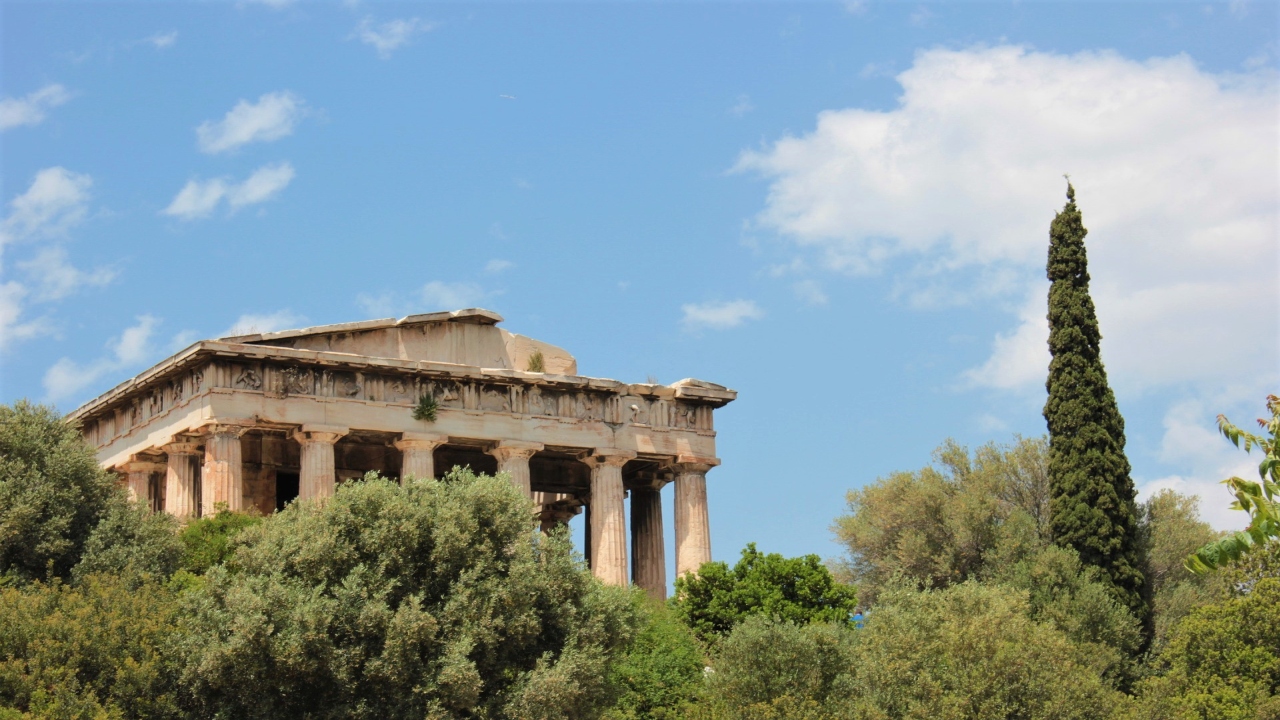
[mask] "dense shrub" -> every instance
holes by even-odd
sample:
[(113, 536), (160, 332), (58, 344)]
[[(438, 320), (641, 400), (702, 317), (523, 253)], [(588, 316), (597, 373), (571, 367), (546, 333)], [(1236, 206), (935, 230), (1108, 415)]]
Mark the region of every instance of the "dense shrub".
[(856, 594), (852, 587), (837, 583), (816, 554), (788, 559), (777, 553), (765, 554), (758, 551), (752, 542), (742, 551), (742, 556), (732, 569), (722, 562), (705, 563), (696, 575), (685, 576), (676, 580), (673, 607), (678, 617), (706, 641), (712, 641), (728, 633), (748, 616), (758, 614), (802, 624), (812, 622), (846, 622), (856, 606)]
[(634, 640), (612, 668), (609, 681), (615, 697), (612, 708), (605, 716), (611, 720), (674, 720), (685, 717), (702, 694), (704, 662), (703, 651), (693, 634), (666, 606), (648, 599), (643, 593), (635, 592), (632, 597), (641, 618), (641, 627)]
[(626, 591), (602, 586), (575, 563), (566, 535), (541, 536), (531, 530), (529, 501), (507, 481), (456, 470), (443, 481), (417, 480), (404, 486), (370, 475), (362, 482), (344, 484), (327, 503), (296, 502), (270, 520), (244, 530), (235, 539), (234, 574), (221, 565), (209, 569), (202, 592), (191, 593), (186, 626), (184, 683), (199, 714), (246, 718), (306, 717), (317, 718), (593, 718), (607, 700), (609, 665), (632, 638), (637, 615)]
[(182, 530), (180, 537), (182, 548), (182, 568), (190, 573), (203, 574), (211, 567), (221, 564), (230, 557), (232, 550), (231, 539), (241, 531), (258, 523), (263, 518), (253, 514), (228, 511), (225, 506), (220, 506), (214, 514), (190, 521)]

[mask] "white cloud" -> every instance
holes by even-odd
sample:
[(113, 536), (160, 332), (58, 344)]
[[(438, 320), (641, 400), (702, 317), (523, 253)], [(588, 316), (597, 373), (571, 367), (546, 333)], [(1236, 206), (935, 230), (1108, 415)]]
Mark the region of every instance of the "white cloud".
[(392, 20), (375, 26), (371, 18), (365, 17), (356, 28), (355, 34), (363, 43), (373, 46), (381, 59), (388, 59), (394, 50), (409, 42), (414, 34), (427, 32), (436, 27), (434, 23), (424, 22), (417, 18)]
[(50, 84), (21, 98), (6, 97), (0, 100), (0, 131), (24, 125), (37, 125), (45, 119), (48, 110), (63, 104), (71, 98), (70, 94), (61, 84)]
[(394, 316), (398, 314), (399, 303), (396, 301), (395, 294), (391, 292), (384, 292), (377, 295), (373, 295), (366, 293), (357, 294), (356, 303), (370, 318), (377, 318)]
[(748, 95), (743, 94), (738, 96), (736, 103), (730, 108), (729, 113), (737, 117), (741, 117), (749, 113), (755, 109)]
[(752, 300), (736, 300), (732, 301), (710, 302), (698, 304), (686, 304), (682, 306), (683, 316), (682, 323), (687, 330), (714, 329), (726, 329), (739, 326), (748, 320), (757, 319), (763, 316), (762, 310)]
[(798, 297), (806, 303), (813, 306), (820, 306), (827, 305), (829, 300), (820, 283), (815, 280), (810, 279), (797, 282), (793, 287)]
[(17, 342), (46, 334), (51, 330), (47, 322), (41, 319), (23, 321), (24, 302), (29, 290), (23, 285), (15, 280), (0, 284), (0, 351), (7, 349)]
[(224, 178), (217, 178), (206, 180), (189, 180), (161, 213), (189, 221), (206, 217), (212, 214), (223, 200), (227, 201), (232, 210), (248, 205), (264, 202), (277, 196), (295, 178), (295, 171), (290, 163), (282, 162), (257, 168), (243, 183), (233, 183)]
[(856, 16), (866, 14), (868, 7), (868, 0), (846, 0), (843, 5), (845, 10), (848, 14)]
[(151, 44), (158, 49), (164, 49), (170, 47), (176, 43), (179, 34), (177, 30), (166, 33), (158, 33), (145, 39), (145, 41)]
[(1043, 271), (1049, 221), (1064, 201), (1062, 172), (1071, 172), (1087, 227), (1093, 292), (1104, 336), (1104, 359), (1114, 380), (1132, 389), (1199, 381), (1222, 384), (1234, 376), (1276, 377), (1278, 320), (1274, 289), (1278, 228), (1275, 114), (1277, 91), (1273, 72), (1221, 76), (1200, 71), (1187, 56), (1135, 61), (1110, 53), (1053, 54), (1006, 46), (986, 49), (926, 51), (898, 79), (904, 89), (898, 107), (888, 112), (853, 109), (822, 112), (813, 131), (742, 155), (737, 168), (757, 171), (771, 179), (768, 201), (755, 224), (776, 231), (835, 270), (853, 273), (882, 272), (894, 259), (916, 266), (906, 275), (926, 284), (968, 268), (1010, 271), (1022, 281), (1005, 283), (1002, 293), (1021, 299), (1018, 325), (997, 338), (989, 361), (969, 373), (970, 381), (997, 387), (1034, 387), (1043, 381), (1045, 364)]
[(228, 328), (217, 337), (230, 337), (260, 333), (266, 333), (301, 327), (306, 318), (287, 309), (267, 314), (243, 314)]
[(108, 343), (108, 354), (86, 364), (80, 364), (68, 358), (62, 358), (46, 371), (43, 381), (47, 401), (54, 402), (73, 397), (105, 376), (137, 366), (149, 359), (155, 352), (151, 342), (153, 333), (160, 320), (150, 315), (143, 315), (136, 318), (137, 324), (125, 329), (119, 337)]
[(252, 142), (270, 142), (292, 134), (295, 126), (302, 118), (306, 112), (303, 100), (291, 92), (282, 91), (263, 94), (255, 104), (242, 99), (219, 122), (205, 121), (196, 128), (199, 149), (203, 152), (213, 154), (231, 150)]
[(510, 261), (502, 259), (493, 259), (488, 262), (484, 269), (486, 273), (493, 274), (499, 274), (514, 267), (514, 263)]
[(478, 284), (462, 282), (451, 283), (439, 281), (432, 281), (425, 284), (421, 290), (420, 294), (422, 302), (432, 311), (456, 310), (477, 306), (484, 298), (486, 294)]
[(38, 171), (27, 191), (10, 201), (10, 213), (3, 223), (3, 229), (0, 233), (0, 247), (7, 243), (22, 239), (60, 236), (83, 219), (86, 213), (92, 180), (90, 176), (69, 171), (61, 167), (52, 167)]
[(62, 299), (85, 287), (100, 287), (109, 284), (116, 276), (116, 272), (110, 268), (98, 268), (87, 273), (73, 266), (68, 262), (66, 250), (59, 246), (52, 246), (43, 249), (31, 259), (19, 262), (17, 265), (39, 284), (34, 300), (45, 302)]

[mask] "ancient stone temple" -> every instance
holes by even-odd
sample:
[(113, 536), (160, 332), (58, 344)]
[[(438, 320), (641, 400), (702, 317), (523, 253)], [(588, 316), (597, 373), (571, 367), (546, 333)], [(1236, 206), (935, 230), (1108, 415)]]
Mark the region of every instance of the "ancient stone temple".
[[(586, 556), (595, 576), (622, 586), (630, 580), (658, 597), (665, 594), (666, 545), (660, 491), (674, 484), (676, 569), (680, 575), (711, 559), (705, 473), (717, 464), (713, 411), (736, 398), (734, 390), (689, 378), (669, 385), (635, 384), (578, 375), (576, 359), (560, 348), (496, 327), (503, 318), (488, 310), (470, 309), (201, 341), (77, 409), (69, 418), (79, 422), (103, 465), (118, 471), (134, 496), (182, 519), (210, 512), (218, 504), (270, 513), (294, 499), (332, 496), (337, 484), (373, 471), (395, 479), (438, 477), (455, 466), (469, 466), (477, 472), (504, 472), (532, 501), (544, 529), (586, 510)], [(415, 419), (414, 410), (434, 407), (435, 420)], [(624, 500), (630, 496), (630, 523)]]

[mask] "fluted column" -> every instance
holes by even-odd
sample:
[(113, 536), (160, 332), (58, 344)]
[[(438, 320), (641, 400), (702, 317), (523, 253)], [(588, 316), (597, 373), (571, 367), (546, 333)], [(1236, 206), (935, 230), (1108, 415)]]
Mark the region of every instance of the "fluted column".
[(597, 449), (586, 461), (591, 467), (591, 501), (589, 517), (591, 528), (591, 568), (594, 575), (606, 584), (626, 586), (628, 582), (627, 541), (622, 468), (627, 461), (635, 457), (634, 453), (610, 449)]
[(241, 437), (249, 428), (237, 425), (218, 424), (205, 427), (205, 455), (201, 478), (202, 506), (206, 514), (214, 513), (218, 504), (225, 503), (228, 510), (241, 511), (245, 509), (242, 451), (241, 446)]
[(569, 521), (582, 510), (580, 503), (576, 502), (573, 495), (561, 493), (541, 492), (532, 492), (535, 507), (538, 511), (540, 530), (546, 534), (556, 527)]
[(666, 588), (664, 537), (660, 485), (656, 483), (646, 487), (635, 487), (631, 492), (631, 505), (633, 582), (657, 600), (666, 600)]
[(675, 497), (676, 567), (677, 577), (691, 572), (696, 573), (703, 564), (711, 560), (711, 551), (705, 475), (709, 469), (719, 464), (719, 459), (680, 456), (676, 464)]
[(301, 445), (301, 465), (299, 481), (299, 499), (306, 500), (332, 497), (335, 491), (336, 480), (334, 446), (339, 439), (349, 432), (349, 428), (318, 425), (305, 425), (293, 436)]
[(165, 464), (141, 460), (133, 460), (125, 464), (124, 468), (127, 474), (127, 488), (131, 501), (144, 503), (150, 508), (152, 504), (150, 479), (153, 473), (165, 471), (167, 466)]
[(488, 452), (497, 459), (499, 472), (507, 473), (512, 484), (521, 490), (527, 499), (532, 497), (530, 479), (529, 459), (537, 452), (543, 450), (544, 446), (540, 443), (516, 441), (502, 441)]
[(400, 440), (395, 442), (395, 447), (402, 451), (402, 461), (400, 477), (402, 484), (411, 478), (426, 479), (435, 479), (434, 458), (434, 450), (449, 440), (447, 435), (432, 434), (411, 432), (404, 432)]
[(165, 511), (182, 521), (196, 516), (196, 464), (199, 445), (193, 442), (175, 442), (161, 448), (167, 453)]

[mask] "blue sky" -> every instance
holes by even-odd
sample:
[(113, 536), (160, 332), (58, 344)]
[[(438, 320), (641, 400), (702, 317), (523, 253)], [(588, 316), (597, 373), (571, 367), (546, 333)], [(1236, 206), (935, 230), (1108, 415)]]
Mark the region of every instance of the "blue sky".
[(1127, 423), (1130, 460), (1143, 493), (1162, 487), (1210, 494), (1203, 511), (1220, 528), (1236, 524), (1216, 479), (1249, 470), (1249, 460), (1213, 434), (1213, 416), (1257, 417), (1265, 394), (1279, 389), (1277, 11), (1271, 2), (1198, 3), (502, 4), (305, 3), (4, 3), (0, 118), (4, 215), (0, 295), (0, 401), (30, 397), (68, 410), (195, 340), (246, 327), (267, 330), (480, 305), (502, 313), (508, 329), (561, 345), (577, 356), (581, 373), (633, 381), (695, 377), (737, 388), (741, 399), (718, 413), (720, 467), (709, 475), (714, 556), (731, 561), (748, 540), (771, 552), (839, 554), (828, 525), (844, 508), (843, 493), (895, 470), (918, 468), (947, 436), (970, 445), (1044, 432), (1044, 258), (1049, 220), (1064, 200), (1062, 173), (1071, 172), (1085, 217), (1104, 354)]

